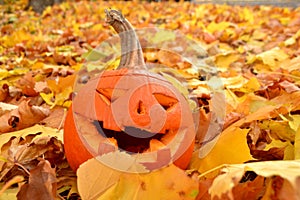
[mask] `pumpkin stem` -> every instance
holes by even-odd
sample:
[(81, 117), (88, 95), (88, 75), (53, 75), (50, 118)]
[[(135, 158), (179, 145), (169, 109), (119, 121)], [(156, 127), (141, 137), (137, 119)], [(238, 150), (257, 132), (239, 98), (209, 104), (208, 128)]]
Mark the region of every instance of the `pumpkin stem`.
[(139, 41), (135, 31), (134, 30), (134, 29), (128, 20), (124, 17), (120, 11), (114, 10), (105, 10), (106, 14), (106, 22), (112, 26), (117, 33), (118, 33), (121, 40), (121, 58), (120, 63), (118, 67), (118, 69), (122, 68), (135, 69), (147, 69), (144, 61), (142, 49)]

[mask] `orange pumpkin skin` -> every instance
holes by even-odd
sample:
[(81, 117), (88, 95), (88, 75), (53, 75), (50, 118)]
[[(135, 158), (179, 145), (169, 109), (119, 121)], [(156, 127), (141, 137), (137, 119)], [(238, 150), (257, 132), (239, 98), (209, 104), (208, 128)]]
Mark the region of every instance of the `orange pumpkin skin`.
[(194, 149), (195, 141), (194, 139), (188, 148), (178, 159), (174, 161), (174, 165), (175, 165), (180, 168), (183, 169), (183, 170), (187, 168), (192, 157), (192, 156)]
[[(73, 100), (72, 108), (69, 109), (65, 122), (64, 135), (64, 139), (66, 156), (72, 169), (76, 171), (80, 164), (91, 158), (96, 154), (100, 155), (104, 152), (90, 152), (87, 148), (87, 144), (83, 144), (82, 137), (79, 136), (78, 129), (74, 120), (73, 112), (92, 120), (102, 121), (105, 129), (120, 131), (123, 126), (131, 126), (133, 123), (140, 128), (149, 129), (155, 129), (159, 130), (161, 134), (165, 134), (165, 130), (173, 130), (175, 133), (181, 122), (185, 127), (193, 127), (191, 115), (188, 115), (190, 111), (186, 103), (177, 112), (175, 108), (172, 108), (176, 111), (170, 117), (166, 116), (165, 125), (160, 128), (149, 126), (150, 121), (140, 124), (138, 120), (127, 122), (124, 124), (115, 121), (111, 106), (114, 103), (106, 103), (107, 99), (105, 99), (99, 95), (98, 91), (103, 90), (101, 91), (127, 90), (123, 83), (117, 84), (120, 79), (125, 77), (125, 81), (140, 82), (145, 78), (149, 81), (148, 85), (153, 85), (153, 91), (148, 91), (152, 94), (161, 92), (171, 97), (171, 100), (177, 96), (171, 93), (177, 90), (169, 91), (165, 89), (162, 91), (157, 91), (162, 88), (155, 88), (156, 84), (163, 84), (168, 87), (173, 87), (170, 83), (166, 82), (159, 77), (149, 78), (147, 73), (137, 72), (136, 71), (132, 72), (126, 68), (124, 69), (104, 72), (98, 79), (93, 79), (84, 86)], [(194, 129), (189, 128), (189, 137), (182, 140), (183, 144), (177, 147), (181, 149), (174, 162), (175, 165), (183, 169), (185, 169), (188, 165), (192, 155), (194, 147)], [(132, 97), (135, 104), (131, 104), (129, 99), (129, 107), (133, 107), (139, 101), (137, 97)], [(129, 109), (129, 116), (125, 115), (125, 117), (132, 118), (136, 109)], [(169, 138), (164, 140), (165, 146), (174, 138)], [(114, 98), (112, 94), (106, 94), (110, 98)], [(119, 117), (123, 112), (115, 114)], [(148, 112), (147, 107), (144, 112)], [(143, 79), (137, 78), (144, 76)], [(156, 117), (160, 118), (162, 116), (159, 115)], [(180, 116), (184, 113), (184, 117)], [(146, 91), (144, 96), (147, 96)], [(177, 95), (181, 95), (179, 92)]]
[(93, 158), (92, 154), (87, 150), (79, 136), (77, 132), (74, 120), (72, 106), (71, 106), (67, 113), (64, 126), (64, 145), (65, 155), (69, 164), (73, 171), (76, 171), (81, 164), (91, 158)]

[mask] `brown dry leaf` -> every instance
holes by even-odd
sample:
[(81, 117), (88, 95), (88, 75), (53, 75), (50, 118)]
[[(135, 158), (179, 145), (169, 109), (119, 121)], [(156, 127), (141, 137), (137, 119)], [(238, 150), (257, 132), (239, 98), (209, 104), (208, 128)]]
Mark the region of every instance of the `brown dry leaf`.
[[(53, 163), (59, 164), (63, 159), (64, 157), (63, 152), (63, 148), (62, 143), (57, 141), (58, 140), (52, 137), (44, 136), (45, 137), (40, 137), (36, 139), (34, 139), (34, 141), (30, 143), (25, 143), (24, 145), (20, 144), (18, 138), (14, 139), (10, 148), (9, 149), (8, 155), (8, 159), (12, 161), (23, 165), (27, 165), (27, 163), (30, 167), (30, 162), (33, 161), (39, 157), (43, 157)], [(55, 149), (54, 153), (51, 151)]]
[(45, 126), (54, 128), (58, 129), (62, 129), (64, 124), (64, 120), (65, 118), (66, 112), (65, 108), (61, 107), (55, 107), (55, 108), (51, 110), (50, 114), (39, 123), (42, 124)]
[(31, 70), (31, 72), (26, 73), (22, 78), (17, 81), (16, 86), (21, 89), (23, 94), (27, 96), (37, 96), (38, 94), (35, 90), (35, 85), (36, 83), (34, 78), (34, 74)]
[(286, 80), (283, 80), (285, 81), (279, 83), (279, 87), (280, 86), (288, 93), (292, 93), (298, 91), (300, 91), (299, 85), (298, 87), (297, 85)]
[[(264, 191), (265, 189), (265, 182), (264, 177), (258, 176), (253, 179), (255, 180), (248, 180), (245, 182), (241, 182), (235, 186), (232, 190), (232, 192), (234, 199), (259, 199)], [(246, 174), (243, 176), (246, 177), (248, 175)]]
[(208, 192), (208, 191), (212, 184), (213, 180), (213, 178), (206, 178), (203, 180), (199, 179), (199, 192), (196, 198), (196, 200), (209, 200), (211, 199), (211, 195)]
[[(62, 143), (58, 141), (54, 138), (47, 137), (37, 138), (34, 142), (29, 143), (29, 142), (20, 141), (19, 138), (16, 138), (11, 141), (11, 146), (7, 150), (7, 154), (5, 150), (3, 155), (8, 154), (5, 156), (6, 162), (2, 163), (2, 170), (0, 174), (0, 179), (3, 180), (9, 179), (13, 175), (19, 174), (26, 175), (26, 171), (25, 169), (29, 170), (35, 167), (38, 162), (41, 158), (45, 158), (52, 164), (56, 166), (61, 166), (63, 163), (65, 158), (64, 155)], [(18, 170), (18, 166), (23, 166), (24, 171)]]
[(49, 110), (46, 108), (41, 107), (32, 105), (30, 105), (30, 101), (22, 101), (18, 107), (17, 109), (11, 110), (10, 112), (3, 114), (5, 115), (0, 116), (0, 133), (4, 133), (13, 131), (18, 130), (29, 127), (39, 122), (47, 116), (49, 115)]
[(7, 84), (3, 84), (0, 89), (0, 102), (4, 102), (9, 95), (9, 86)]
[(175, 67), (176, 65), (176, 63), (180, 63), (181, 61), (181, 56), (165, 50), (160, 50), (157, 54), (157, 58), (161, 64), (162, 63), (164, 65), (171, 67)]
[[(30, 169), (34, 167), (37, 164), (37, 160), (41, 157), (48, 159), (51, 163), (57, 166), (64, 162), (64, 156), (62, 144), (62, 131), (55, 129), (38, 125), (18, 131), (2, 134), (1, 133), (0, 138), (1, 158), (0, 163), (0, 180), (8, 179), (13, 175), (20, 174), (21, 170), (13, 170), (17, 168), (16, 163), (24, 166), (25, 168)], [(22, 173), (21, 173), (23, 175), (27, 175)]]
[(57, 181), (55, 171), (55, 169), (51, 168), (51, 164), (46, 160), (41, 160), (37, 166), (35, 168), (30, 171), (29, 180), (28, 184), (22, 185), (21, 189), (17, 195), (17, 198), (21, 200), (35, 200), (48, 199), (46, 200), (56, 199)]
[(18, 108), (18, 106), (13, 104), (11, 104), (0, 102), (0, 116), (1, 116), (10, 111)]

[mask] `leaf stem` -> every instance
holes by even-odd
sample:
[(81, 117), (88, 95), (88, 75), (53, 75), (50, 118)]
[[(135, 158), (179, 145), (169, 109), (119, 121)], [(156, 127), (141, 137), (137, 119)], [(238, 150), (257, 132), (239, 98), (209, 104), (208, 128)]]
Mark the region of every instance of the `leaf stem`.
[(22, 164), (15, 162), (14, 164), (19, 167), (23, 169), (25, 172), (26, 173), (29, 175), (30, 175), (30, 173)]

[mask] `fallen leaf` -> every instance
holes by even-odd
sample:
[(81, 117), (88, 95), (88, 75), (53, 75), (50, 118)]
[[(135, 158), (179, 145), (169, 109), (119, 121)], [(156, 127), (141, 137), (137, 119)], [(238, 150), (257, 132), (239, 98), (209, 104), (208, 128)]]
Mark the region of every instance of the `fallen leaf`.
[(18, 200), (19, 199), (26, 200), (26, 199), (30, 200), (51, 199), (56, 199), (57, 180), (56, 178), (55, 169), (51, 168), (50, 164), (47, 160), (43, 160), (39, 162), (39, 163), (35, 168), (30, 171), (29, 180), (28, 184), (24, 184), (21, 188), (17, 195)]
[(9, 94), (9, 86), (7, 84), (3, 84), (1, 88), (0, 89), (0, 102), (2, 102), (6, 100), (8, 98)]
[[(202, 173), (203, 173), (211, 169), (223, 164), (227, 164), (242, 163), (253, 159), (250, 153), (247, 143), (247, 134), (249, 131), (249, 129), (244, 129), (236, 128), (231, 130), (227, 129), (221, 133), (221, 135), (202, 147), (198, 150), (193, 153), (192, 159), (190, 163), (190, 168), (195, 169)], [(209, 148), (210, 149), (209, 153), (205, 154), (205, 156), (201, 155), (202, 153), (206, 151), (205, 148)]]
[(15, 109), (10, 111), (10, 112), (3, 114), (5, 115), (0, 116), (0, 133), (3, 133), (22, 129), (33, 125), (39, 122), (47, 116), (49, 115), (49, 111), (48, 109), (37, 106), (31, 106), (29, 101), (24, 101)]
[(98, 200), (111, 199), (164, 199), (182, 199), (186, 200), (191, 199), (195, 199), (199, 192), (198, 189), (198, 182), (192, 179), (186, 175), (184, 171), (181, 170), (173, 165), (168, 166), (159, 170), (144, 174), (136, 174), (122, 173), (118, 182), (105, 192)]
[[(216, 176), (209, 190), (212, 198), (225, 196), (229, 199), (234, 199), (234, 189), (240, 182), (245, 172), (253, 172), (257, 175), (265, 178), (272, 181), (272, 177), (280, 177), (288, 182), (285, 184), (290, 184), (290, 187), (286, 186), (288, 188), (281, 188), (283, 186), (280, 186), (281, 191), (284, 194), (293, 194), (288, 198), (294, 197), (299, 198), (300, 194), (298, 190), (300, 182), (299, 183), (300, 171), (300, 161), (266, 161), (264, 162), (258, 162), (243, 164), (224, 165), (214, 169), (217, 173), (219, 170), (221, 174)], [(268, 199), (277, 192), (278, 188), (272, 188), (273, 184), (272, 185), (268, 184), (269, 188), (260, 191), (263, 192), (264, 197)], [(221, 184), (220, 180), (221, 181), (226, 181), (227, 184)]]
[(107, 166), (103, 164), (99, 161), (94, 158), (87, 161), (80, 166), (77, 171), (78, 181), (77, 179), (79, 193), (83, 199), (88, 199), (86, 200), (98, 199), (107, 189), (111, 187), (118, 182), (119, 179), (122, 172), (118, 171)]
[(271, 67), (272, 70), (274, 70), (278, 69), (277, 63), (281, 61), (283, 61), (288, 58), (288, 55), (282, 50), (278, 47), (272, 48), (274, 49), (269, 50), (257, 55), (256, 58), (260, 60), (265, 64)]
[(31, 139), (33, 140), (41, 137), (49, 136), (47, 137), (54, 137), (58, 139), (59, 141), (63, 141), (63, 132), (64, 131), (53, 128), (43, 126), (39, 125), (34, 125), (34, 126), (17, 131), (7, 133), (3, 134), (0, 135), (0, 154), (2, 146), (11, 140), (11, 138), (17, 137), (24, 138), (29, 135), (35, 135), (35, 137)]
[(62, 129), (64, 124), (64, 120), (66, 113), (66, 112), (65, 108), (61, 107), (57, 107), (53, 109), (52, 109), (49, 115), (40, 122), (40, 124), (43, 124), (44, 126), (51, 127), (57, 129)]

